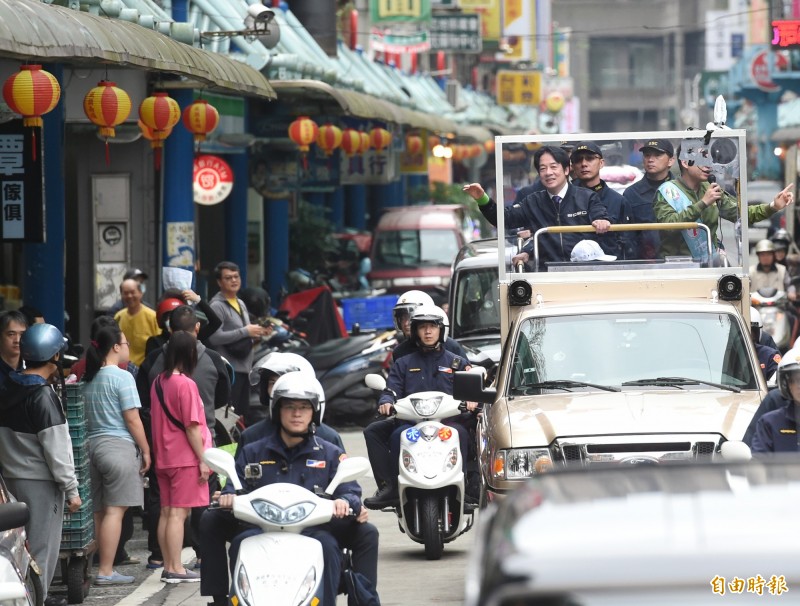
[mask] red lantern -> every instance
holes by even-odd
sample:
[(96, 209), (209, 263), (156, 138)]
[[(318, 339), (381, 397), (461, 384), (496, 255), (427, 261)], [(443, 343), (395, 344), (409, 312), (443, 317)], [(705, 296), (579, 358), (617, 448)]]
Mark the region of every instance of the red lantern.
[(352, 157), (353, 155), (362, 153), (361, 150), (361, 136), (359, 131), (351, 128), (346, 128), (342, 133), (342, 139), (341, 146), (348, 157)]
[(334, 150), (342, 145), (343, 138), (343, 134), (341, 129), (332, 124), (328, 123), (319, 128), (317, 139), (318, 146), (325, 152), (326, 156), (331, 156)]
[(310, 145), (316, 141), (319, 130), (317, 124), (307, 116), (301, 116), (291, 123), (288, 130), (289, 136), (293, 142), (297, 145), (300, 152), (304, 153), (308, 152)]
[[(33, 65), (22, 65), (19, 72), (9, 77), (5, 82), (3, 88), (3, 98), (12, 111), (23, 116), (23, 125), (27, 127), (43, 127), (41, 116), (53, 110), (60, 99), (61, 89), (57, 79), (39, 65)], [(36, 143), (34, 130), (33, 135), (33, 159), (36, 160)]]
[(149, 127), (140, 119), (138, 121), (138, 125), (144, 138), (151, 141), (151, 147), (155, 149), (163, 147), (163, 141), (171, 134), (172, 130), (171, 128), (165, 131), (155, 131)]
[(429, 151), (433, 151), (434, 147), (441, 144), (441, 139), (437, 136), (430, 136), (428, 139), (428, 143)]
[(469, 146), (468, 151), (468, 158), (476, 158), (480, 156), (483, 149), (481, 145), (476, 143)]
[(89, 120), (99, 127), (99, 134), (105, 138), (106, 148), (106, 164), (110, 164), (108, 138), (115, 138), (115, 126), (125, 121), (129, 116), (131, 109), (131, 100), (129, 95), (123, 90), (119, 88), (112, 82), (101, 80), (96, 87), (91, 89), (85, 96), (83, 104), (84, 111)]
[(484, 148), (486, 152), (490, 154), (494, 153), (495, 149), (495, 142), (493, 139), (489, 139), (484, 142)]
[(142, 101), (139, 108), (139, 115), (142, 122), (153, 131), (153, 139), (151, 144), (155, 151), (155, 168), (160, 170), (162, 141), (168, 136), (172, 129), (180, 120), (181, 114), (179, 104), (164, 92), (156, 92)]
[(363, 131), (359, 131), (360, 136), (361, 140), (360, 153), (364, 153), (370, 149), (372, 145), (369, 133)]
[(462, 161), (465, 157), (465, 146), (461, 145), (454, 145), (453, 148), (452, 160), (458, 162)]
[(389, 146), (392, 140), (392, 135), (388, 130), (377, 127), (370, 130), (370, 142), (373, 148), (380, 152), (384, 149)]
[(408, 154), (415, 155), (420, 153), (423, 149), (423, 145), (422, 138), (417, 135), (408, 135), (406, 138), (406, 150)]
[(211, 105), (204, 99), (198, 99), (183, 110), (182, 119), (184, 125), (193, 135), (196, 144), (206, 140), (207, 135), (214, 131), (219, 123), (219, 114), (215, 107)]

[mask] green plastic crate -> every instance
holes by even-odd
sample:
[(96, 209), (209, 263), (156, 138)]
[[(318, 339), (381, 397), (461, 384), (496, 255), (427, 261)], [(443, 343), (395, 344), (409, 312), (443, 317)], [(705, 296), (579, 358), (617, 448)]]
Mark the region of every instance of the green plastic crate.
[(86, 439), (88, 431), (88, 427), (86, 421), (82, 421), (75, 423), (69, 423), (69, 431), (73, 444), (73, 448), (78, 445), (82, 445)]
[(87, 499), (76, 512), (72, 513), (67, 512), (64, 514), (63, 525), (63, 530), (79, 530), (88, 526), (93, 520), (93, 508), (91, 499)]
[(85, 502), (91, 498), (91, 484), (88, 478), (84, 481), (79, 480), (78, 487), (78, 492), (82, 502)]
[(83, 527), (71, 529), (64, 528), (62, 531), (61, 550), (76, 550), (86, 548), (94, 539), (94, 525), (92, 520)]
[(75, 462), (75, 471), (77, 479), (79, 484), (84, 483), (90, 483), (90, 462), (87, 456), (85, 461), (79, 465)]
[(81, 446), (83, 447), (73, 448), (73, 452), (74, 464), (76, 469), (83, 466), (88, 464), (89, 460), (89, 454), (87, 446)]

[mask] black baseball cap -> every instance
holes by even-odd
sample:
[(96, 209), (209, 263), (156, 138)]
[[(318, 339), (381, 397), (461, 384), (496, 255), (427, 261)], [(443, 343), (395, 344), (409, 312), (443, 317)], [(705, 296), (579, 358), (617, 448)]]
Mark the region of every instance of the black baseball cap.
[(140, 269), (136, 268), (128, 269), (123, 276), (123, 280), (134, 279), (139, 279), (146, 280), (148, 279), (148, 275)]
[(599, 146), (593, 142), (588, 141), (584, 141), (578, 143), (572, 151), (571, 157), (575, 157), (577, 155), (582, 153), (587, 154), (593, 154), (603, 158), (602, 152)]
[(646, 141), (644, 145), (641, 146), (640, 152), (646, 149), (650, 149), (662, 152), (667, 154), (671, 157), (674, 156), (674, 149), (672, 144), (669, 140), (663, 139), (651, 139)]

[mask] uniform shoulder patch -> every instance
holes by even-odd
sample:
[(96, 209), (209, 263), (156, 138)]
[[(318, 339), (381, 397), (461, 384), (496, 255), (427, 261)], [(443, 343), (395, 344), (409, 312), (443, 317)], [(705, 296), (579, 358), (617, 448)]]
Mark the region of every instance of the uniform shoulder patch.
[(307, 459), (306, 463), (306, 467), (322, 469), (326, 468), (326, 461), (322, 460)]

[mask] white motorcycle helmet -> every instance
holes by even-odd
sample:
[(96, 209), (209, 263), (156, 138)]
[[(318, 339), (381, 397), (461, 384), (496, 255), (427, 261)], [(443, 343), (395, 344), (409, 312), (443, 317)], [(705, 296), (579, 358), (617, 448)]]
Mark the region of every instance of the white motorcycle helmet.
[(793, 400), (789, 386), (790, 379), (794, 373), (800, 373), (800, 347), (791, 349), (784, 354), (778, 366), (777, 373), (777, 382), (781, 395), (788, 400)]
[(308, 360), (297, 354), (289, 352), (271, 352), (262, 359), (251, 371), (249, 375), (250, 384), (253, 386), (259, 385), (263, 374), (267, 371), (280, 376), (289, 372), (301, 371), (309, 373), (312, 377), (316, 375), (312, 365)]
[(423, 305), (428, 305), (433, 306), (435, 301), (426, 293), (419, 290), (411, 290), (402, 294), (398, 299), (393, 309), (393, 319), (395, 328), (402, 333), (402, 328), (400, 319), (403, 315), (410, 314), (416, 309)]
[(279, 377), (273, 388), (270, 404), (270, 415), (275, 422), (280, 423), (279, 408), (283, 399), (307, 400), (313, 405), (312, 423), (317, 427), (322, 423), (325, 408), (324, 393), (318, 380), (304, 372), (290, 372)]
[(414, 310), (411, 315), (411, 338), (413, 343), (418, 347), (423, 347), (416, 332), (419, 324), (426, 322), (432, 322), (438, 325), (440, 329), (439, 339), (437, 345), (445, 342), (448, 336), (449, 322), (447, 315), (440, 307), (433, 305), (423, 305)]

